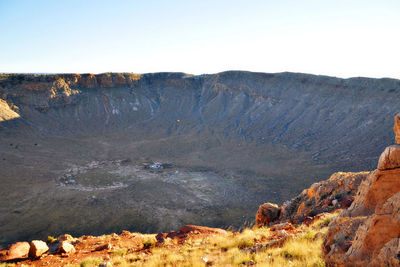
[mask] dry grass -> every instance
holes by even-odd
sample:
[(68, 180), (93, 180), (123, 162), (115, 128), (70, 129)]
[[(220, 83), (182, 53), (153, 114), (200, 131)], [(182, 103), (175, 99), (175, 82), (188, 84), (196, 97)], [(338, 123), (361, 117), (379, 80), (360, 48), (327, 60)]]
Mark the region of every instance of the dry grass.
[[(247, 228), (240, 232), (232, 233), (226, 236), (220, 235), (211, 235), (203, 237), (193, 237), (186, 240), (183, 244), (174, 239), (166, 239), (162, 245), (156, 245), (152, 244), (149, 248), (138, 252), (131, 252), (124, 250), (123, 253), (113, 253), (109, 261), (115, 266), (217, 266), (241, 266), (253, 264), (260, 266), (326, 266), (321, 256), (321, 249), (322, 239), (314, 236), (319, 232), (324, 233), (327, 229), (327, 224), (336, 214), (329, 214), (314, 222), (310, 227), (302, 226), (296, 229), (300, 233), (292, 236), (284, 243), (282, 247), (275, 248), (271, 248), (255, 253), (251, 253), (245, 252), (244, 248), (251, 247), (257, 244), (265, 244), (276, 233), (271, 231), (267, 228)], [(70, 266), (98, 266), (99, 262), (105, 262), (101, 259), (89, 258), (79, 264)]]

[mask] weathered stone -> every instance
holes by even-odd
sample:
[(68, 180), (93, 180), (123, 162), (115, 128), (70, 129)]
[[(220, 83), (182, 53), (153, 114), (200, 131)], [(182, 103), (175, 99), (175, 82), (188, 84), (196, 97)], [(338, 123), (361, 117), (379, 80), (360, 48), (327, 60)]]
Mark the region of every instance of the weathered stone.
[(95, 248), (94, 251), (108, 250), (112, 249), (112, 245), (111, 243), (108, 243), (101, 245)]
[(76, 250), (75, 249), (73, 245), (67, 241), (61, 241), (59, 245), (58, 253), (59, 251), (59, 253), (63, 253), (68, 254), (75, 253)]
[(379, 159), (378, 165), (378, 169), (381, 170), (385, 170), (392, 169), (400, 167), (400, 145), (390, 145), (392, 146), (387, 147), (381, 155)]
[(275, 204), (271, 203), (265, 203), (260, 206), (256, 215), (256, 224), (260, 226), (273, 222), (279, 219), (280, 212), (281, 210), (279, 206)]
[(48, 251), (49, 249), (48, 245), (43, 241), (39, 240), (33, 240), (30, 245), (29, 256), (29, 257), (36, 258), (40, 257), (42, 255)]
[(396, 144), (400, 144), (400, 113), (396, 115), (394, 119), (394, 125), (393, 129), (395, 134), (395, 142)]
[(0, 261), (14, 260), (17, 259), (27, 258), (29, 253), (30, 247), (29, 243), (27, 242), (19, 242), (12, 244), (8, 250), (4, 251), (4, 255), (0, 255)]
[(77, 241), (77, 238), (72, 237), (70, 234), (65, 234), (60, 236), (56, 239), (59, 241), (68, 241), (69, 243), (73, 243)]
[(270, 227), (271, 232), (272, 231), (285, 230), (293, 230), (294, 228), (294, 227), (291, 223), (287, 222), (283, 222), (285, 223), (276, 224)]

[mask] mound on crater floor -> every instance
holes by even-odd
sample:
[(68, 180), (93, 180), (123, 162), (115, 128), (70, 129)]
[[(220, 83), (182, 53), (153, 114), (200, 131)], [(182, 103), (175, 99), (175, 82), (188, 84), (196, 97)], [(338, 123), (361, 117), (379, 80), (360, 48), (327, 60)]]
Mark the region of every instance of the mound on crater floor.
[[(199, 224), (217, 227), (241, 225), (245, 219), (252, 220), (259, 204), (268, 201), (279, 203), (294, 196), (316, 181), (326, 179), (333, 171), (356, 171), (372, 169), (379, 155), (381, 147), (390, 144), (392, 137), (389, 131), (392, 117), (400, 107), (400, 81), (392, 79), (378, 79), (358, 78), (347, 79), (292, 73), (269, 74), (233, 71), (216, 74), (195, 76), (181, 73), (130, 74), (126, 73), (37, 75), (0, 74), (0, 175), (2, 185), (0, 189), (0, 245), (17, 239), (24, 240), (69, 232), (75, 235), (114, 232), (123, 229), (146, 232), (166, 231), (187, 224)], [(147, 168), (158, 163), (168, 163), (165, 168)]]

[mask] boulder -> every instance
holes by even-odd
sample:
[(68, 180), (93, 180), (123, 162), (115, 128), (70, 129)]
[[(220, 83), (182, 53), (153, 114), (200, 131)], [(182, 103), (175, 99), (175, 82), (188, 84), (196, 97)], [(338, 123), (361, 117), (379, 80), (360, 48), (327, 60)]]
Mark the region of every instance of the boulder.
[(98, 246), (94, 249), (94, 251), (109, 250), (113, 249), (112, 248), (112, 244), (110, 243), (105, 243), (105, 244)]
[(75, 249), (73, 245), (67, 241), (61, 241), (59, 245), (58, 253), (66, 254), (70, 254), (75, 253), (76, 250)]
[(2, 255), (0, 255), (0, 261), (4, 261), (20, 259), (27, 258), (29, 253), (30, 247), (29, 243), (27, 242), (19, 242), (12, 244), (8, 250), (4, 251)]
[(260, 206), (256, 215), (256, 223), (258, 226), (262, 226), (278, 220), (280, 214), (281, 208), (277, 205), (273, 203), (265, 203)]
[(378, 166), (377, 168), (380, 170), (385, 170), (392, 169), (400, 167), (400, 145), (392, 145), (388, 147), (387, 147), (381, 155), (379, 159)]
[(73, 243), (77, 241), (77, 238), (72, 237), (70, 234), (65, 234), (60, 236), (56, 239), (59, 241), (68, 241), (69, 243)]
[(33, 240), (30, 245), (29, 256), (29, 257), (33, 258), (37, 258), (39, 257), (48, 251), (49, 249), (48, 245), (43, 241), (39, 240)]

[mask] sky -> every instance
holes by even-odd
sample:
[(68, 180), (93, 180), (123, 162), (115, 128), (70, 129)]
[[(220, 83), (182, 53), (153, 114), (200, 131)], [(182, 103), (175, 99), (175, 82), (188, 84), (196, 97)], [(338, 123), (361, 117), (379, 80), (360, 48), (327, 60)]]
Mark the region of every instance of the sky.
[(262, 72), (299, 72), (335, 76), (344, 78), (361, 76), (379, 78), (383, 77), (400, 78), (400, 0), (273, 0), (213, 0), (182, 1), (172, 0), (114, 0), (110, 1), (96, 0), (0, 0), (0, 72), (37, 73), (77, 73), (128, 72), (140, 73), (157, 72), (183, 72), (195, 74), (214, 73), (229, 70), (244, 70)]

